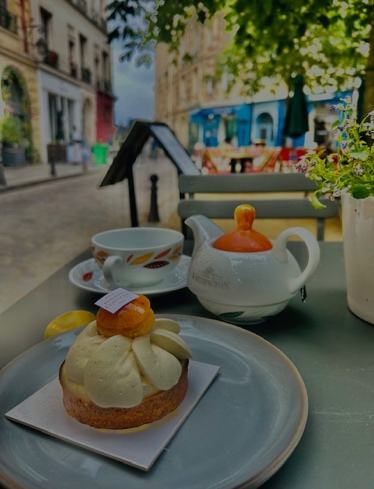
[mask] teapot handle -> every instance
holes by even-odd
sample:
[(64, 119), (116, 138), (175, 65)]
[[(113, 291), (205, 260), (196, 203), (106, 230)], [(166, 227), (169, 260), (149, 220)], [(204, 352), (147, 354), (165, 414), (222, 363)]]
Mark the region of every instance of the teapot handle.
[(309, 277), (313, 274), (317, 267), (320, 259), (320, 250), (318, 242), (314, 236), (307, 230), (301, 227), (292, 227), (282, 232), (275, 241), (273, 248), (273, 252), (276, 258), (282, 263), (287, 263), (287, 250), (286, 245), (289, 237), (295, 235), (300, 237), (306, 244), (308, 251), (308, 262), (305, 268), (299, 276), (290, 280), (289, 285), (291, 295), (304, 286)]

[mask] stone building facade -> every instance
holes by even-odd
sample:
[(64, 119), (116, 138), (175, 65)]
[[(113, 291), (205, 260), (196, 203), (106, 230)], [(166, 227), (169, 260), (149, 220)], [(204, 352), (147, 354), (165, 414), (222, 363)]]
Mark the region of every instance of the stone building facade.
[[(18, 1), (14, 0), (5, 1), (0, 0), (0, 72), (1, 76), (0, 97), (0, 121), (6, 116), (13, 116), (22, 119), (23, 136), (27, 142), (27, 155), (29, 159), (35, 158), (35, 148), (40, 147), (41, 138), (38, 114), (39, 110), (37, 65), (30, 49), (29, 36), (31, 32), (31, 8), (29, 0)], [(31, 125), (31, 121), (36, 122)]]
[(192, 153), (196, 143), (202, 143), (206, 146), (216, 146), (228, 139), (235, 145), (244, 146), (261, 141), (272, 147), (279, 147), (284, 145), (296, 147), (315, 144), (315, 120), (323, 121), (328, 126), (331, 122), (330, 105), (349, 93), (322, 94), (308, 97), (309, 124), (310, 132), (292, 141), (284, 141), (283, 132), (288, 91), (286, 85), (276, 88), (270, 86), (250, 97), (245, 92), (242, 85), (236, 82), (230, 92), (226, 91), (230, 81), (229, 75), (223, 70), (219, 76), (216, 69), (218, 59), (228, 39), (222, 16), (216, 15), (207, 26), (203, 26), (194, 20), (189, 23), (177, 55), (168, 53), (168, 46), (158, 45), (156, 49), (155, 86), (155, 119), (167, 123), (174, 131), (183, 145)]
[(198, 128), (191, 124), (190, 118), (193, 113), (206, 107), (214, 107), (230, 105), (236, 102), (241, 103), (244, 99), (239, 94), (240, 90), (237, 86), (229, 96), (225, 92), (227, 79), (218, 80), (215, 72), (217, 56), (221, 53), (226, 42), (227, 38), (222, 17), (217, 15), (208, 28), (195, 21), (191, 21), (187, 28), (186, 34), (181, 43), (180, 49), (177, 55), (169, 54), (167, 45), (159, 45), (156, 49), (155, 78), (155, 116), (157, 120), (167, 123), (176, 133), (182, 144), (188, 147), (196, 140), (202, 137), (198, 132)]
[[(29, 120), (30, 132), (27, 136), (33, 148), (32, 157), (28, 160), (45, 162), (69, 160), (69, 149), (72, 143), (73, 130), (88, 148), (97, 142), (107, 142), (113, 133), (113, 106), (111, 56), (110, 48), (107, 42), (107, 28), (105, 14), (105, 0), (0, 0), (0, 24), (2, 11), (8, 12), (15, 17), (15, 30), (0, 27), (0, 71), (2, 91), (0, 99), (0, 117), (10, 111), (23, 120)], [(18, 100), (18, 115), (9, 104), (9, 97), (4, 91), (4, 81), (9, 70), (25, 85), (29, 98), (28, 108)], [(7, 42), (1, 42), (1, 36), (7, 36)], [(18, 99), (22, 98), (18, 92)]]

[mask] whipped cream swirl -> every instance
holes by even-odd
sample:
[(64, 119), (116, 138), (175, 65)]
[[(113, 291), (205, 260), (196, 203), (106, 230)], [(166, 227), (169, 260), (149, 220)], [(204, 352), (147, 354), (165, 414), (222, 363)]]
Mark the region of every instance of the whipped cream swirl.
[(81, 397), (88, 398), (97, 405), (104, 408), (114, 407), (129, 408), (140, 404), (145, 397), (159, 390), (168, 390), (178, 382), (182, 371), (183, 360), (190, 358), (192, 354), (186, 342), (178, 335), (180, 328), (178, 323), (169, 319), (156, 319), (152, 328), (148, 334), (131, 339), (121, 335), (105, 337), (97, 331), (96, 320), (89, 324), (76, 339), (69, 350), (65, 362), (64, 373), (68, 379), (70, 388)]

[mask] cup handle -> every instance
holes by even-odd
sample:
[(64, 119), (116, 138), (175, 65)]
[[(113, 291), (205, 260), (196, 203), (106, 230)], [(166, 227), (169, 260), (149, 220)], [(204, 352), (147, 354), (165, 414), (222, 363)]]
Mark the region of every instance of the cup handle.
[(273, 251), (277, 259), (283, 263), (287, 262), (287, 251), (286, 244), (289, 237), (293, 235), (299, 236), (306, 244), (308, 251), (308, 262), (305, 268), (299, 276), (294, 278), (289, 281), (289, 292), (293, 294), (303, 287), (310, 276), (313, 274), (317, 267), (320, 259), (320, 249), (317, 239), (307, 229), (300, 227), (294, 227), (285, 230), (279, 235), (274, 244)]
[(116, 280), (114, 276), (114, 272), (115, 268), (123, 264), (123, 258), (119, 256), (114, 255), (106, 258), (103, 265), (103, 271), (105, 279), (108, 283), (110, 287), (122, 287), (122, 285)]

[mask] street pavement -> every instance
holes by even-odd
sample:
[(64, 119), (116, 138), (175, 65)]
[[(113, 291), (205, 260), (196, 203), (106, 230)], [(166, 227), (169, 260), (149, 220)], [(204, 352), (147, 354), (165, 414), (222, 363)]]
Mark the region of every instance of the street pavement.
[(37, 184), (51, 182), (64, 178), (68, 178), (82, 175), (85, 173), (94, 171), (97, 172), (101, 167), (90, 165), (84, 170), (82, 165), (74, 165), (66, 163), (59, 163), (54, 165), (53, 170), (51, 164), (37, 164), (9, 167), (0, 167), (0, 192), (23, 188)]
[[(0, 262), (1, 266), (0, 283), (0, 313), (81, 252), (89, 248), (91, 236), (106, 229), (131, 226), (127, 180), (114, 185), (98, 188), (110, 166), (89, 164), (87, 168), (62, 163), (56, 165), (56, 176), (50, 176), (50, 165), (30, 165), (23, 167), (3, 168), (7, 185), (0, 185), (1, 226), (0, 241)], [(134, 165), (134, 179), (138, 210), (139, 225), (173, 227), (180, 230), (180, 223), (176, 215), (176, 209), (179, 198), (176, 167), (167, 158), (161, 156), (154, 160), (140, 156)], [(159, 178), (158, 182), (157, 206), (159, 222), (149, 222), (151, 206), (151, 183), (150, 176), (155, 173)]]

